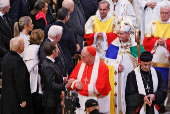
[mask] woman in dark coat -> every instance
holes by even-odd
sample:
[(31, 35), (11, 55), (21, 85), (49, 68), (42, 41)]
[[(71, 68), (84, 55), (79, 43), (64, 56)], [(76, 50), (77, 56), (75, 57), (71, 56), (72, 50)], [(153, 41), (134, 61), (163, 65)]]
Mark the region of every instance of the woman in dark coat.
[(34, 8), (31, 12), (31, 17), (34, 25), (33, 29), (40, 29), (44, 30), (44, 29), (47, 24), (46, 15), (48, 8), (48, 6), (47, 1), (43, 0), (40, 0), (36, 1), (36, 2), (34, 6)]

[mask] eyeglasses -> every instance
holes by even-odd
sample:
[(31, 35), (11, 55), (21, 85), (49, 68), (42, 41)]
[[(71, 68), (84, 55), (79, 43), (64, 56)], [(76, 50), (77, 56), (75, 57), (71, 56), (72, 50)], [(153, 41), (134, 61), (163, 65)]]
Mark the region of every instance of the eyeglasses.
[(88, 56), (91, 56), (89, 55), (85, 56), (81, 55), (82, 58), (84, 58)]

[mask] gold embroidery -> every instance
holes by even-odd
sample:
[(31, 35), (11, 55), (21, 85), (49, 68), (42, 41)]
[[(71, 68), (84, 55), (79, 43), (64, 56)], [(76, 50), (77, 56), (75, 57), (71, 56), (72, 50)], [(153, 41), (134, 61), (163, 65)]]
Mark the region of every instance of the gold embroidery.
[(114, 96), (117, 97), (117, 93), (115, 93)]
[(116, 64), (119, 64), (119, 61), (117, 61)]
[(123, 113), (120, 109), (119, 114), (123, 114)]
[(115, 108), (117, 108), (117, 104), (115, 104)]
[(117, 82), (114, 83), (115, 87), (117, 86)]
[(165, 68), (169, 68), (169, 64), (167, 63), (158, 63), (152, 62), (152, 66), (157, 67)]
[(115, 76), (117, 75), (117, 71), (114, 72)]

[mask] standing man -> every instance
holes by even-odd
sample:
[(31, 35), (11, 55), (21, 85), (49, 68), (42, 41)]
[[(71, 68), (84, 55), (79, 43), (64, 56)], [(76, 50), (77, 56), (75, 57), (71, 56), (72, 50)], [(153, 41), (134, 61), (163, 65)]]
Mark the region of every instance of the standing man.
[(165, 111), (164, 108), (164, 101), (167, 95), (165, 84), (162, 77), (161, 73), (152, 67), (151, 66), (151, 62), (153, 57), (151, 53), (149, 52), (143, 52), (140, 56), (140, 65), (128, 74), (127, 79), (125, 95), (126, 103), (127, 107), (126, 108), (126, 114), (159, 114), (161, 111), (162, 113)]
[(2, 114), (33, 114), (31, 98), (30, 84), (29, 79), (29, 73), (25, 64), (23, 60), (20, 55), (24, 50), (24, 43), (23, 38), (17, 37), (10, 40), (10, 52), (4, 56), (2, 63), (2, 86)]
[(107, 49), (110, 44), (117, 36), (115, 33), (114, 29), (116, 25), (117, 18), (108, 13), (110, 10), (110, 4), (105, 0), (101, 0), (103, 1), (99, 2), (99, 12), (101, 13), (94, 16), (91, 16), (86, 23), (85, 28), (85, 34), (84, 36), (87, 42), (88, 47), (89, 46), (91, 45), (95, 47), (97, 52), (97, 56), (99, 56), (99, 58), (104, 60), (106, 52)]
[(29, 16), (30, 14), (30, 10), (31, 12), (29, 5), (28, 0), (10, 0), (10, 3), (11, 7), (9, 11), (9, 14), (13, 22), (13, 23), (18, 22), (19, 22), (20, 17), (25, 16)]
[(78, 51), (79, 51), (79, 47), (77, 47), (73, 31), (64, 24), (68, 21), (69, 15), (69, 10), (66, 8), (60, 8), (58, 11), (57, 17), (58, 15), (58, 17), (56, 22), (52, 24), (46, 26), (44, 30), (46, 37), (47, 35), (47, 34), (49, 30), (49, 29), (52, 25), (56, 25), (64, 27), (63, 28), (63, 33), (61, 38), (59, 42), (60, 45), (64, 54), (67, 64), (67, 67), (68, 75), (70, 75), (74, 67), (73, 58), (73, 57), (77, 50)]
[(41, 74), (42, 83), (43, 95), (42, 104), (45, 108), (44, 109), (44, 114), (57, 114), (58, 110), (58, 105), (62, 104), (61, 103), (61, 98), (65, 97), (64, 96), (61, 92), (61, 91), (65, 91), (65, 85), (63, 83), (63, 77), (58, 67), (54, 62), (55, 62), (55, 59), (58, 55), (59, 49), (58, 51), (57, 43), (55, 42), (47, 42), (44, 47), (44, 51), (46, 55), (46, 57), (43, 61), (42, 63)]
[(143, 44), (143, 42), (145, 35), (145, 29), (148, 24), (149, 23), (154, 20), (153, 19), (152, 16), (153, 18), (153, 10), (158, 3), (162, 1), (163, 0), (137, 0), (137, 4), (138, 4), (141, 11), (142, 11), (141, 18), (139, 21), (140, 23), (139, 22), (139, 27), (141, 31), (141, 44)]
[(8, 13), (10, 8), (10, 4), (9, 0), (0, 0), (0, 46), (1, 46), (7, 50), (9, 50), (9, 42), (13, 36), (14, 32), (13, 34), (13, 26), (12, 21)]
[(160, 12), (160, 17), (158, 19), (151, 22), (147, 25), (146, 30), (145, 37), (143, 43), (143, 47), (144, 45), (145, 50), (151, 52), (153, 55), (152, 66), (154, 66), (154, 68), (160, 71), (162, 75), (165, 82), (166, 87), (168, 90), (168, 85), (169, 71), (169, 67), (170, 61), (169, 63), (170, 51), (170, 31), (170, 7), (168, 6), (162, 6)]
[(100, 108), (100, 112), (104, 113), (108, 113), (110, 110), (109, 104), (110, 104), (107, 96), (109, 93), (111, 89), (109, 81), (109, 71), (106, 65), (103, 61), (100, 60), (98, 56), (96, 56), (96, 49), (92, 46), (86, 46), (88, 47), (84, 47), (81, 53), (81, 57), (82, 61), (80, 61), (71, 74), (68, 82), (66, 85), (67, 88), (73, 90), (77, 91), (78, 93), (79, 100), (80, 106), (81, 107), (76, 110), (76, 114), (85, 114), (84, 109), (85, 111), (85, 107), (84, 105), (86, 101), (87, 100), (91, 98), (97, 100), (98, 100)]
[[(118, 34), (118, 38), (115, 39), (110, 45), (106, 53), (106, 57), (105, 62), (107, 65), (109, 69), (109, 76), (110, 82), (112, 89), (110, 93), (110, 108), (111, 114), (117, 114), (122, 113), (120, 114), (125, 114), (126, 110), (125, 97), (125, 89), (127, 76), (130, 71), (137, 67), (138, 60), (137, 59), (138, 55), (137, 50), (137, 44), (136, 44), (134, 36), (130, 36), (130, 30), (132, 26), (132, 22), (129, 17), (126, 17), (122, 19), (117, 21), (119, 22), (117, 23), (121, 23), (116, 27), (120, 28)], [(140, 51), (143, 52), (144, 50), (143, 46), (140, 46)]]
[(67, 64), (65, 58), (65, 57), (61, 48), (58, 42), (59, 42), (62, 36), (63, 30), (64, 29), (60, 26), (55, 25), (51, 26), (48, 32), (48, 38), (46, 38), (43, 42), (40, 47), (40, 57), (41, 63), (46, 57), (44, 50), (44, 47), (46, 43), (54, 41), (56, 42), (59, 50), (58, 57), (55, 58), (55, 63), (59, 68), (59, 69), (61, 73), (63, 77), (64, 75), (64, 83), (67, 79), (68, 75), (67, 68)]

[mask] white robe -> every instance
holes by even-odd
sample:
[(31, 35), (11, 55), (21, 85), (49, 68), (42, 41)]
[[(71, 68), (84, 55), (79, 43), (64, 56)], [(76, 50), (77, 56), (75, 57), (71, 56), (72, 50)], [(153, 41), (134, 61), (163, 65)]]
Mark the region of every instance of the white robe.
[(37, 85), (38, 83), (39, 94), (42, 94), (41, 79), (40, 75), (38, 73), (38, 63), (39, 65), (38, 55), (39, 47), (41, 46), (37, 45), (33, 44), (35, 45), (30, 45), (26, 47), (23, 59), (25, 63), (30, 74), (30, 83), (31, 93), (33, 93), (37, 91)]
[[(94, 46), (96, 49), (96, 54), (100, 59), (104, 59), (105, 57), (106, 51), (108, 47), (107, 36), (105, 32), (103, 32), (103, 40), (99, 40), (97, 37), (97, 34), (99, 33), (95, 33), (94, 38), (94, 40), (92, 46)], [(85, 25), (85, 29), (86, 33), (91, 34), (89, 33), (93, 33), (94, 29), (93, 26), (95, 25), (95, 21), (94, 16), (91, 16), (88, 20)], [(113, 16), (109, 14), (105, 17), (107, 18), (101, 19), (100, 14), (96, 14), (97, 18), (100, 20), (102, 21), (100, 22), (104, 22), (106, 21), (112, 17)], [(116, 21), (114, 17), (112, 24), (113, 24), (112, 26), (116, 25), (117, 19)]]
[[(114, 65), (114, 82), (112, 83), (116, 83), (119, 85), (115, 86), (114, 87), (114, 94), (116, 94), (115, 98), (114, 99), (115, 104), (117, 104), (117, 108), (115, 108), (115, 114), (119, 114), (120, 110), (122, 113), (123, 114), (125, 114), (126, 110), (125, 95), (126, 80), (127, 78), (128, 73), (133, 70), (133, 69), (137, 67), (137, 58), (135, 58), (132, 54), (128, 54), (130, 53), (130, 47), (136, 46), (137, 45), (135, 41), (134, 37), (131, 37), (131, 41), (129, 43), (129, 41), (125, 43), (120, 43), (120, 40), (118, 38), (113, 41), (112, 44), (119, 47), (118, 56), (117, 54), (117, 59), (113, 59), (107, 58), (105, 59), (105, 63), (108, 65)], [(122, 64), (124, 68), (122, 72), (120, 73), (118, 73), (118, 68), (119, 64)], [(128, 44), (128, 47), (125, 49), (120, 47), (123, 45), (125, 45)]]
[[(164, 46), (157, 45), (157, 41), (158, 42), (157, 40), (154, 46), (152, 51), (150, 52), (153, 53), (154, 53), (153, 56), (152, 62), (159, 63), (169, 63), (169, 59), (168, 58), (170, 55), (167, 49), (167, 46), (166, 45)], [(153, 21), (151, 22), (147, 25), (145, 32), (146, 30), (146, 32), (144, 33), (149, 34), (154, 36), (155, 34), (156, 24), (153, 24), (157, 22)], [(161, 23), (166, 23), (164, 24), (169, 23), (170, 23), (170, 19), (166, 22), (162, 22), (160, 18), (158, 18), (158, 21)]]
[(170, 1), (168, 0), (164, 0), (160, 2), (159, 2), (153, 10), (153, 16), (152, 14), (153, 18), (152, 16), (153, 20), (157, 20), (160, 15), (160, 10), (162, 6), (170, 6)]
[(143, 41), (145, 33), (145, 28), (149, 22), (153, 21), (152, 17), (153, 13), (153, 9), (152, 9), (149, 7), (148, 7), (145, 9), (144, 9), (147, 2), (152, 2), (150, 1), (154, 2), (158, 3), (157, 4), (163, 0), (137, 0), (137, 4), (138, 4), (142, 12), (141, 17), (140, 23), (139, 24), (139, 28), (141, 31), (141, 44), (143, 44)]

